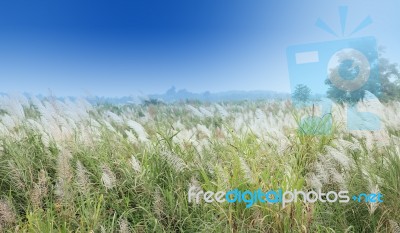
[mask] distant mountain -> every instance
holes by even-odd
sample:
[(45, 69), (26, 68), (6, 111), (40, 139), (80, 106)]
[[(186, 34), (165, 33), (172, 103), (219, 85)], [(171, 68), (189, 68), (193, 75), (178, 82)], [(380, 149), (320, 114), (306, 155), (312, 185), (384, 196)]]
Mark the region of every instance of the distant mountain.
[(251, 91), (231, 91), (212, 93), (208, 91), (201, 93), (196, 93), (190, 92), (184, 89), (178, 90), (174, 87), (172, 87), (163, 94), (156, 94), (147, 96), (150, 99), (155, 99), (160, 100), (166, 102), (171, 102), (187, 100), (194, 100), (211, 102), (226, 101), (251, 100), (274, 99), (285, 99), (290, 98), (290, 94), (286, 93), (282, 93), (271, 91), (263, 91), (259, 90)]
[[(105, 103), (118, 105), (129, 104), (152, 103), (161, 102), (170, 103), (180, 101), (197, 101), (210, 102), (229, 101), (252, 100), (261, 100), (286, 99), (290, 98), (290, 94), (271, 91), (263, 91), (259, 90), (253, 91), (229, 91), (212, 93), (208, 91), (201, 93), (195, 93), (188, 91), (185, 89), (178, 90), (174, 87), (172, 87), (163, 94), (154, 94), (138, 96), (111, 97), (97, 96), (86, 97), (86, 100), (93, 104), (103, 104)], [(54, 97), (60, 100), (67, 99), (74, 100), (78, 97), (66, 96), (68, 97)], [(48, 96), (36, 95), (37, 98), (41, 99), (48, 98)], [(23, 95), (29, 98), (31, 94), (24, 93)], [(8, 94), (0, 92), (0, 96)]]

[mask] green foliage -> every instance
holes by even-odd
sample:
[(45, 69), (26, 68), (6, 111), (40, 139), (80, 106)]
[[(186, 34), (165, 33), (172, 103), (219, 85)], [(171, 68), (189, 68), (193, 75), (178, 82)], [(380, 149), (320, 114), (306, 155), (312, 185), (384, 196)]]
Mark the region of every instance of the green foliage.
[[(379, 79), (377, 82), (368, 80), (362, 87), (356, 90), (352, 91), (348, 91), (337, 88), (328, 77), (325, 82), (329, 87), (327, 92), (327, 96), (333, 100), (340, 103), (355, 103), (359, 101), (364, 99), (365, 91), (368, 91), (377, 96), (379, 100), (386, 102), (391, 100), (395, 100), (400, 98), (400, 73), (398, 65), (394, 63), (392, 63), (387, 59), (383, 57), (384, 50), (381, 47), (378, 59), (370, 64), (371, 70), (375, 68), (379, 70)], [(344, 64), (345, 69), (342, 71), (343, 75), (342, 79), (349, 79), (353, 76), (352, 72), (363, 72), (359, 70), (354, 71), (350, 64), (347, 68)], [(333, 75), (332, 70), (330, 75)], [(355, 68), (360, 69), (359, 66)]]
[[(43, 141), (43, 135), (23, 124), (15, 129), (17, 137), (7, 134), (0, 137), (0, 200), (10, 200), (16, 216), (16, 221), (5, 224), (0, 211), (0, 231), (5, 232), (120, 232), (124, 229), (133, 232), (389, 232), (389, 221), (400, 222), (400, 195), (400, 172), (399, 145), (394, 136), (386, 147), (378, 147), (378, 143), (371, 148), (366, 142), (340, 130), (340, 126), (330, 114), (326, 119), (332, 122), (329, 134), (318, 135), (314, 132), (326, 131), (326, 120), (302, 122), (303, 116), (314, 113), (296, 109), (289, 104), (280, 102), (269, 103), (255, 102), (227, 103), (231, 114), (252, 116), (256, 110), (295, 122), (282, 130), (281, 137), (275, 132), (266, 133), (263, 137), (251, 130), (240, 132), (234, 126), (235, 116), (198, 117), (191, 115), (183, 104), (120, 107), (108, 105), (96, 107), (90, 117), (102, 123), (102, 114), (108, 110), (123, 115), (125, 110), (136, 119), (151, 110), (155, 120), (143, 123), (151, 141), (147, 144), (130, 142), (125, 135), (126, 125), (114, 125), (116, 132), (104, 127), (100, 133), (99, 140), (85, 143), (77, 139), (81, 132), (76, 132), (73, 138), (66, 139), (63, 143), (52, 140), (47, 146)], [(332, 162), (326, 173), (333, 169), (346, 178), (345, 187), (352, 193), (369, 192), (372, 184), (379, 184), (380, 191), (385, 194), (384, 202), (374, 211), (365, 203), (332, 204), (320, 203), (305, 204), (300, 201), (289, 204), (284, 208), (280, 205), (258, 204), (248, 209), (244, 203), (229, 204), (225, 203), (200, 204), (188, 203), (188, 187), (195, 184), (204, 190), (215, 191), (228, 190), (234, 188), (255, 190), (260, 189), (309, 190), (313, 188), (307, 180), (308, 175), (314, 172), (316, 163), (322, 163), (321, 155), (328, 153), (326, 147), (340, 147), (333, 142), (340, 139), (349, 143), (354, 140), (362, 144), (357, 148), (341, 148), (339, 152), (353, 164), (345, 169), (343, 165)], [(210, 146), (201, 150), (190, 140), (180, 143), (174, 141), (182, 130), (173, 124), (179, 121), (187, 129), (192, 129), (201, 124), (210, 130), (211, 135), (188, 135), (192, 138), (206, 138)], [(111, 188), (104, 185), (104, 169), (116, 180)], [(340, 185), (332, 182), (324, 185), (323, 190), (338, 190)], [(33, 109), (28, 109), (30, 119), (39, 117)], [(139, 169), (132, 165), (132, 161), (137, 161)], [(255, 121), (255, 116), (243, 124)], [(399, 133), (395, 129), (390, 135)]]
[(309, 101), (311, 97), (311, 90), (308, 86), (301, 84), (300, 84), (296, 86), (294, 91), (292, 97), (294, 100), (294, 101), (302, 103)]

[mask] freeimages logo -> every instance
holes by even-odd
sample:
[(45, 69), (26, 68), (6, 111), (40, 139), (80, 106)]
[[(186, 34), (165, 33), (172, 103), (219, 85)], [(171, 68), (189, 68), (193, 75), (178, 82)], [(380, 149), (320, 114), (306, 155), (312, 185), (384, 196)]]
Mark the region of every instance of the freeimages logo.
[[(303, 133), (309, 134), (329, 134), (332, 126), (331, 110), (332, 106), (332, 101), (326, 97), (333, 96), (337, 99), (341, 99), (348, 103), (347, 114), (347, 130), (380, 130), (380, 121), (378, 117), (372, 113), (368, 112), (358, 112), (357, 107), (356, 100), (363, 99), (367, 101), (375, 98), (379, 95), (380, 87), (378, 56), (376, 41), (374, 37), (361, 37), (355, 38), (291, 46), (287, 48), (287, 58), (292, 94), (295, 94), (297, 87), (307, 87), (315, 97), (309, 101), (292, 101), (296, 107), (319, 106), (321, 110), (321, 116), (312, 116), (302, 119), (300, 127), (310, 125), (316, 123), (324, 126), (317, 130), (310, 130)], [(347, 15), (347, 7), (340, 7), (339, 11), (342, 29), (342, 35), (344, 35)], [(349, 34), (352, 35), (372, 23), (371, 17), (367, 17)], [(325, 31), (333, 35), (338, 36), (331, 28), (320, 19), (318, 19), (316, 25)]]

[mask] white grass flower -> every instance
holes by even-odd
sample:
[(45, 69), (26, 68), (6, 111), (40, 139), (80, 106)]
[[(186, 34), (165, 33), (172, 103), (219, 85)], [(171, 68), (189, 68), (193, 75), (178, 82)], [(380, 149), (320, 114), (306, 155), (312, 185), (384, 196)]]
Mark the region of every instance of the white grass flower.
[(349, 158), (342, 152), (330, 146), (325, 146), (325, 148), (327, 152), (327, 156), (331, 157), (335, 160), (342, 166), (346, 169), (349, 169), (352, 163), (351, 162), (350, 158)]
[(158, 186), (154, 192), (153, 199), (153, 212), (158, 219), (161, 220), (164, 214), (164, 201), (161, 192), (161, 190)]
[(57, 168), (56, 166), (57, 176), (56, 190), (55, 192), (56, 194), (62, 202), (67, 202), (70, 200), (71, 194), (69, 189), (69, 185), (73, 177), (73, 174), (72, 169), (70, 164), (70, 160), (72, 156), (68, 150), (62, 149), (58, 157), (57, 162)]
[(213, 117), (214, 116), (213, 113), (212, 113), (203, 107), (200, 107), (199, 110), (204, 116), (209, 117)]
[(119, 232), (122, 233), (128, 233), (130, 232), (129, 227), (130, 229), (129, 224), (129, 222), (124, 218), (123, 218), (119, 220)]
[(116, 131), (114, 127), (106, 120), (102, 121), (104, 122), (104, 124), (108, 130), (115, 133)]
[(259, 120), (264, 121), (266, 120), (266, 116), (265, 114), (261, 109), (257, 108), (255, 112), (255, 117)]
[(43, 200), (47, 195), (48, 194), (47, 177), (47, 173), (44, 169), (40, 170), (37, 183), (34, 183), (33, 191), (32, 191), (30, 195), (30, 199), (32, 204), (35, 208), (41, 208)]
[(179, 157), (175, 154), (171, 152), (164, 152), (161, 154), (161, 158), (162, 158), (172, 167), (178, 172), (181, 172), (187, 168), (187, 166), (185, 162)]
[(233, 128), (234, 127), (235, 132), (241, 132), (241, 131), (245, 124), (243, 123), (246, 121), (244, 121), (242, 116), (239, 116), (235, 118), (234, 124)]
[(139, 141), (145, 143), (149, 142), (148, 135), (145, 130), (143, 126), (137, 122), (132, 120), (128, 120), (127, 123), (128, 126), (135, 131), (138, 136)]
[(7, 96), (2, 98), (1, 99), (0, 104), (0, 108), (5, 110), (7, 113), (11, 115), (18, 120), (23, 120), (25, 117), (24, 109), (20, 102), (14, 97)]
[(389, 220), (389, 224), (391, 232), (392, 233), (400, 233), (400, 228), (399, 224), (395, 221), (393, 220)]
[(111, 189), (115, 187), (116, 183), (116, 177), (115, 175), (108, 166), (104, 165), (102, 167), (102, 175), (101, 180), (106, 189)]
[(242, 171), (246, 180), (251, 183), (254, 183), (255, 181), (253, 177), (252, 172), (250, 168), (246, 162), (242, 157), (239, 157), (240, 165)]
[(222, 165), (216, 165), (215, 168), (216, 173), (217, 177), (221, 180), (222, 184), (222, 185), (225, 189), (229, 189), (231, 188), (230, 185), (229, 172), (225, 171), (221, 166)]
[(325, 167), (321, 162), (316, 162), (314, 165), (314, 167), (316, 175), (322, 184), (328, 184), (329, 182), (329, 175), (328, 171)]
[(15, 126), (16, 128), (17, 123), (14, 120), (10, 115), (6, 114), (1, 117), (1, 121), (5, 127), (9, 130), (12, 130)]
[(197, 124), (197, 128), (198, 132), (199, 132), (202, 134), (206, 136), (204, 137), (211, 138), (212, 134), (211, 130), (209, 130), (206, 126), (199, 124)]
[(136, 159), (134, 155), (132, 155), (131, 158), (130, 162), (133, 169), (136, 173), (141, 173), (142, 170), (140, 162)]
[(313, 189), (313, 190), (317, 190), (322, 189), (322, 185), (323, 186), (321, 182), (315, 174), (316, 173), (311, 173), (309, 174), (308, 174), (306, 179), (307, 185)]
[[(379, 202), (369, 202), (368, 204), (368, 208), (370, 215), (371, 215), (375, 212), (379, 205)], [(370, 188), (370, 193), (378, 193), (380, 192), (379, 189), (378, 185), (372, 185), (371, 183)]]
[(8, 166), (10, 170), (12, 180), (15, 187), (20, 190), (25, 190), (26, 186), (25, 184), (24, 175), (21, 170), (15, 162), (10, 160), (8, 163)]
[(106, 114), (106, 116), (112, 120), (114, 122), (119, 125), (122, 125), (124, 121), (123, 120), (121, 117), (114, 113), (110, 111), (107, 111)]
[(80, 192), (85, 194), (89, 192), (90, 186), (90, 181), (88, 176), (88, 172), (82, 163), (78, 160), (76, 163), (76, 181)]
[(0, 122), (0, 135), (10, 135), (11, 133), (10, 132), (5, 125)]
[(8, 226), (16, 222), (16, 215), (12, 205), (10, 202), (10, 201), (4, 199), (0, 199), (0, 226)]
[(361, 149), (359, 144), (342, 139), (338, 139), (334, 141), (334, 145), (343, 153), (347, 151), (348, 150), (355, 151), (359, 151)]
[(30, 106), (29, 99), (24, 95), (20, 93), (16, 93), (14, 96), (15, 100), (16, 98), (18, 102), (24, 107), (28, 107)]
[(184, 130), (185, 129), (185, 125), (182, 124), (180, 120), (179, 120), (173, 124), (173, 128), (176, 130)]
[(139, 143), (138, 139), (136, 137), (130, 130), (125, 130), (125, 134), (127, 135), (127, 139), (130, 143), (135, 144), (135, 145)]
[(189, 184), (189, 189), (192, 188), (196, 191), (194, 192), (202, 191), (202, 188), (200, 182), (195, 178), (197, 177), (192, 177)]
[(345, 189), (346, 186), (344, 185), (346, 184), (345, 180), (344, 175), (339, 172), (334, 168), (331, 168), (330, 171), (331, 178), (333, 182), (337, 184), (343, 189)]
[(190, 105), (187, 105), (187, 107), (193, 115), (198, 116), (196, 117), (203, 118), (204, 116), (205, 115), (196, 108)]
[(226, 109), (220, 105), (218, 104), (215, 105), (215, 106), (219, 112), (222, 117), (225, 118), (229, 116), (228, 110), (227, 112)]

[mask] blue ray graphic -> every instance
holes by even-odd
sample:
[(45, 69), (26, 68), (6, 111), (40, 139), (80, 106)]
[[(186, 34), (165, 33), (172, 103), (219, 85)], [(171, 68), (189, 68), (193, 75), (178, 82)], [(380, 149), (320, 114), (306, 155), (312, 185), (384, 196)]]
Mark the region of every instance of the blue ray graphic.
[(347, 6), (341, 6), (339, 9), (340, 20), (342, 33), (342, 36), (344, 36), (345, 29), (347, 16), (348, 8)]
[(337, 37), (339, 36), (323, 21), (319, 18), (318, 17), (316, 24), (316, 26), (325, 31)]
[(363, 29), (369, 25), (372, 24), (372, 20), (370, 16), (367, 16), (353, 31), (350, 35), (351, 35)]

